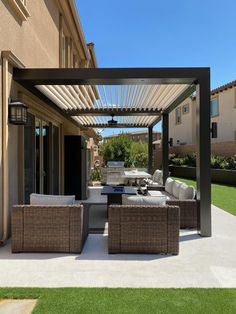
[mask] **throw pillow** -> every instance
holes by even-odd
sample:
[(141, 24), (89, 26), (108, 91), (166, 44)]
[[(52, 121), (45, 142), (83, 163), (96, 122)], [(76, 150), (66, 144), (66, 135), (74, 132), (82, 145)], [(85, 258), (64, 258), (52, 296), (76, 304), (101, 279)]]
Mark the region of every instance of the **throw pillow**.
[(172, 193), (174, 197), (177, 197), (175, 198), (179, 199), (179, 196), (180, 188), (183, 183), (179, 181), (175, 180), (173, 183), (172, 192), (174, 193)]
[(171, 178), (167, 178), (165, 185), (165, 191), (169, 193), (169, 194), (173, 194), (172, 191), (174, 180)]
[(194, 199), (195, 197), (196, 192), (194, 188), (195, 187), (189, 186), (183, 183), (180, 187), (179, 192), (179, 198), (180, 200), (189, 199)]

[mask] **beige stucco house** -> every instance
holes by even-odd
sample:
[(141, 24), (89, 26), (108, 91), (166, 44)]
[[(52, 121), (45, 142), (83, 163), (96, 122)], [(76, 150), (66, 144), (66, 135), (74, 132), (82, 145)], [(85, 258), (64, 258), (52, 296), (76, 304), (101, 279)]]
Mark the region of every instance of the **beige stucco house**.
[[(49, 104), (17, 84), (12, 78), (13, 67), (42, 68), (77, 67), (96, 67), (96, 61), (93, 44), (86, 44), (85, 39), (73, 0), (1, 0), (0, 5), (0, 45), (1, 57), (0, 68), (1, 72), (0, 81), (0, 207), (0, 242), (4, 242), (10, 231), (10, 210), (13, 204), (25, 203), (31, 192), (51, 194), (64, 194), (64, 174), (63, 155), (64, 135), (84, 135), (91, 147), (97, 142), (98, 137), (92, 129), (84, 131), (79, 128), (77, 122), (72, 118), (68, 118), (59, 111), (53, 108)], [(25, 126), (15, 125), (9, 122), (9, 103), (16, 100), (25, 104), (28, 108), (28, 120)], [(32, 175), (32, 169), (36, 170)]]
[[(212, 143), (223, 143), (236, 141), (236, 80), (225, 85), (219, 87), (211, 91), (211, 122), (217, 122), (217, 137), (212, 139)], [(196, 110), (196, 101), (195, 96), (187, 99), (170, 114), (170, 126), (169, 135), (173, 140), (173, 146), (186, 145), (191, 145), (196, 143), (196, 132), (195, 128)]]

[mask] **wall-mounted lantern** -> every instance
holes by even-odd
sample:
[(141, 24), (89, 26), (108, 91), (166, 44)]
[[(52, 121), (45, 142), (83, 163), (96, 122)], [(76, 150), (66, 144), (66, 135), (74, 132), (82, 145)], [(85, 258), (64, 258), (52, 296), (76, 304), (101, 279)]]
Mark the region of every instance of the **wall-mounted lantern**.
[(218, 134), (217, 129), (217, 122), (212, 122), (211, 127), (211, 137), (213, 138), (217, 138), (217, 132)]
[(9, 103), (9, 123), (17, 125), (25, 125), (27, 122), (27, 106), (22, 103), (18, 101), (13, 101)]
[(173, 145), (173, 138), (170, 138), (168, 144), (169, 142), (169, 146), (172, 147)]

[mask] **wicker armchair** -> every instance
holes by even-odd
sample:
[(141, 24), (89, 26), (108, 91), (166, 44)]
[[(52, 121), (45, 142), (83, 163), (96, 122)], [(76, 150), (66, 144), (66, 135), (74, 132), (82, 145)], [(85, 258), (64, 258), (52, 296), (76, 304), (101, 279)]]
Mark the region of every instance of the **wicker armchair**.
[(12, 253), (27, 252), (53, 252), (76, 253), (80, 253), (88, 235), (88, 225), (89, 213), (88, 209), (79, 204), (77, 205), (18, 205), (13, 207), (12, 214)]
[(177, 255), (179, 252), (179, 206), (136, 205), (109, 205), (108, 236), (108, 253), (169, 253)]

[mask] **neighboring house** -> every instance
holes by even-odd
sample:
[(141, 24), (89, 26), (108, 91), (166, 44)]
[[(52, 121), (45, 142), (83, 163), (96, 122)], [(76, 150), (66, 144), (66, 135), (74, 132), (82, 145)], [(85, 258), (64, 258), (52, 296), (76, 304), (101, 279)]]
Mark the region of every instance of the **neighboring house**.
[[(217, 122), (217, 137), (211, 139), (211, 153), (214, 154), (228, 157), (236, 154), (236, 80), (219, 87), (211, 91), (211, 128), (212, 126), (212, 122)], [(169, 138), (173, 138), (173, 146), (169, 148), (169, 152), (180, 155), (190, 154), (196, 152), (196, 100), (194, 96), (188, 98), (169, 115)], [(161, 141), (157, 141), (153, 143), (154, 145), (153, 157), (154, 168), (161, 168)]]
[[(52, 194), (64, 194), (64, 188), (64, 147), (64, 135), (84, 135), (88, 140), (88, 148), (99, 140), (94, 130), (82, 131), (75, 120), (66, 116), (59, 110), (52, 107), (47, 103), (47, 99), (42, 100), (16, 83), (12, 78), (13, 67), (24, 68), (96, 67), (96, 62), (93, 44), (87, 45), (83, 33), (75, 5), (73, 0), (1, 0), (0, 5), (0, 45), (1, 57), (0, 68), (1, 72), (0, 81), (0, 213), (0, 242), (7, 238), (10, 229), (5, 227), (9, 225), (10, 210), (13, 204), (26, 203), (29, 199), (29, 194), (33, 192)], [(8, 121), (10, 115), (9, 102), (18, 100), (28, 107), (28, 120), (25, 126), (14, 125)]]
[[(103, 137), (104, 142), (108, 142), (107, 141), (120, 136), (122, 134), (124, 134), (128, 136), (134, 141), (138, 142), (139, 141), (143, 141), (148, 142), (148, 132), (146, 131), (138, 131), (134, 132), (130, 132), (118, 134), (111, 135), (109, 136)], [(153, 142), (154, 142), (161, 139), (161, 133), (156, 131), (153, 131)]]
[[(212, 90), (211, 95), (211, 122), (217, 122), (217, 137), (212, 139), (212, 143), (222, 143), (227, 142), (236, 141), (236, 80)], [(187, 99), (171, 113), (169, 118), (170, 122), (169, 137), (173, 139), (173, 146), (184, 145), (190, 145), (196, 143), (196, 130), (195, 126), (196, 112), (196, 101), (195, 97), (191, 97)]]

